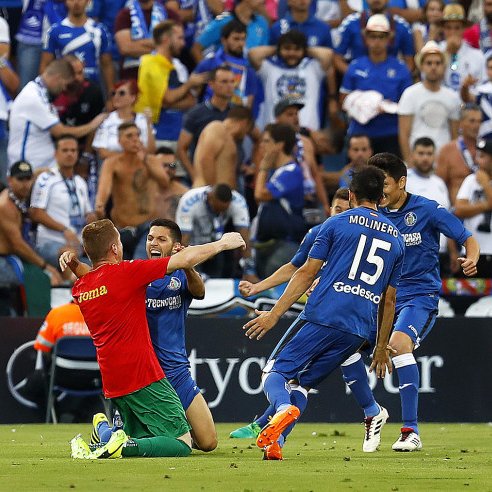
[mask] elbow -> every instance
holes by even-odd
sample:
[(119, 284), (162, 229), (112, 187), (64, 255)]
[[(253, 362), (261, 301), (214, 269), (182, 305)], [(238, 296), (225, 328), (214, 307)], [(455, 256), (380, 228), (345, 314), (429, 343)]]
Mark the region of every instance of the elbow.
[(455, 216), (461, 219), (467, 218), (466, 217), (466, 215), (461, 207), (456, 206), (453, 212)]

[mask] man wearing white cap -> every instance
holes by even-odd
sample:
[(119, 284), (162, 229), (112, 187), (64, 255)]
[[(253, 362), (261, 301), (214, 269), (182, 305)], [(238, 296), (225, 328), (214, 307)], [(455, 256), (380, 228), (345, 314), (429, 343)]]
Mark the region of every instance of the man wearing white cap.
[(335, 59), (336, 69), (343, 74), (348, 69), (348, 62), (367, 54), (367, 48), (363, 34), (364, 29), (370, 16), (377, 14), (384, 15), (387, 19), (394, 37), (392, 42), (388, 49), (388, 53), (393, 56), (399, 56), (403, 58), (410, 70), (413, 70), (413, 59), (415, 52), (412, 34), (410, 26), (406, 20), (398, 15), (391, 14), (388, 10), (388, 0), (367, 0), (368, 12), (357, 12), (347, 16), (339, 27), (338, 32), (340, 38), (340, 42), (335, 47), (336, 54)]
[(467, 23), (463, 7), (459, 4), (449, 4), (444, 7), (442, 22), (445, 41), (442, 42), (440, 46), (447, 54), (449, 58), (448, 68), (445, 74), (444, 84), (454, 90), (459, 91), (460, 87), (467, 76), (471, 75), (478, 83), (486, 81), (485, 66), (485, 57), (481, 51), (470, 46), (463, 40), (463, 34)]
[(398, 112), (399, 116), (399, 141), (403, 159), (406, 163), (410, 165), (411, 148), (416, 140), (421, 137), (430, 137), (438, 150), (450, 140), (457, 138), (459, 122), (460, 100), (456, 92), (442, 85), (447, 59), (444, 53), (434, 41), (429, 41), (415, 57), (415, 62), (422, 75), (422, 81), (415, 84), (405, 90), (399, 102)]
[(342, 105), (348, 94), (352, 98), (355, 93), (363, 97), (366, 106), (375, 106), (370, 114), (365, 114), (366, 118), (362, 119), (359, 111), (351, 112), (350, 108), (346, 108), (352, 119), (348, 131), (348, 136), (356, 134), (364, 134), (370, 137), (374, 153), (383, 152), (389, 152), (400, 155), (398, 136), (398, 129), (397, 104), (405, 89), (412, 84), (411, 74), (406, 65), (396, 57), (387, 55), (392, 34), (389, 21), (384, 14), (375, 14), (368, 19), (364, 32), (364, 36), (368, 50), (368, 55), (357, 58), (351, 62), (344, 76), (340, 90), (340, 95)]

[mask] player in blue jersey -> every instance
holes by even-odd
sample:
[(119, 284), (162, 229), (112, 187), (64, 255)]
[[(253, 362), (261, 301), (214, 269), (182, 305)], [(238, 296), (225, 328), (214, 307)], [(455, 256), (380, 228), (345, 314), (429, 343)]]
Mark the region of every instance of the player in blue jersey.
[[(291, 261), (283, 265), (268, 277), (255, 284), (244, 280), (239, 283), (239, 291), (244, 297), (248, 297), (256, 295), (266, 290), (282, 284), (288, 282), (292, 276), (306, 261), (310, 250), (322, 225), (320, 223), (309, 230)], [(262, 415), (246, 426), (235, 430), (229, 434), (231, 438), (256, 438), (261, 428), (265, 426), (273, 413), (273, 409), (271, 404)], [(330, 212), (330, 216), (336, 215), (349, 209), (349, 203), (348, 188), (340, 188), (336, 192), (332, 200)], [(295, 383), (290, 381), (291, 391), (304, 391)], [(295, 327), (295, 322), (287, 331), (282, 339), (289, 336), (289, 334)]]
[(419, 374), (413, 352), (432, 329), (438, 310), (439, 293), (441, 286), (439, 270), (439, 238), (441, 233), (465, 247), (466, 256), (459, 258), (465, 276), (471, 276), (477, 273), (476, 264), (479, 257), (479, 245), (469, 231), (465, 229), (461, 221), (436, 202), (417, 195), (412, 195), (405, 190), (407, 171), (405, 164), (395, 155), (387, 153), (379, 153), (370, 158), (367, 163), (382, 170), (385, 174), (384, 197), (380, 211), (396, 226), (403, 236), (405, 243), (405, 258), (401, 277), (397, 292), (396, 317), (394, 328), (389, 345), (397, 351), (392, 360), (398, 374), (403, 424), (400, 437), (393, 445), (394, 451), (414, 451), (422, 448), (417, 421)]
[[(204, 298), (205, 287), (200, 275), (193, 269), (189, 270), (178, 270), (150, 284), (147, 289), (147, 318), (152, 342), (159, 362), (166, 376), (178, 395), (192, 429), (191, 431), (195, 447), (203, 451), (213, 451), (217, 445), (217, 438), (213, 419), (208, 406), (190, 372), (190, 367), (185, 344), (185, 321), (189, 307), (193, 298)], [(181, 230), (175, 222), (165, 219), (157, 219), (151, 222), (146, 244), (147, 257), (152, 258), (162, 258), (178, 252), (184, 248), (181, 244)], [(112, 431), (105, 414), (96, 414), (93, 421), (94, 431), (91, 443), (108, 442)], [(87, 265), (80, 265), (74, 273), (80, 277), (88, 271)], [(66, 265), (70, 263), (70, 256), (62, 256)]]
[[(373, 329), (378, 326), (378, 334), (371, 367), (379, 377), (384, 377), (386, 370), (391, 371), (388, 341), (394, 314), (396, 287), (400, 276), (404, 250), (403, 241), (396, 227), (376, 210), (383, 195), (384, 174), (371, 167), (366, 167), (354, 174), (350, 189), (350, 200), (354, 208), (328, 220), (322, 226), (310, 251), (307, 261), (293, 276), (284, 293), (270, 312), (257, 312), (259, 316), (244, 325), (247, 337), (260, 339), (273, 328), (282, 315), (312, 283), (317, 273), (321, 270), (320, 280), (309, 299), (294, 333), (276, 352), (265, 368), (263, 382), (264, 390), (276, 413), (257, 438), (257, 445), (264, 449), (264, 457), (274, 456), (281, 460), (281, 434), (296, 422), (301, 413), (288, 385), (290, 379), (296, 378), (301, 386), (315, 387), (348, 358), (369, 342)], [(326, 262), (331, 267), (320, 270)]]

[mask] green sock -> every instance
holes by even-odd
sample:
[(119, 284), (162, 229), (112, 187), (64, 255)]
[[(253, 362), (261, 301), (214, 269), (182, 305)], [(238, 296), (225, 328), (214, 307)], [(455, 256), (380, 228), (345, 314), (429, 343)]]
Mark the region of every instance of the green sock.
[(186, 445), (182, 440), (159, 436), (157, 437), (133, 439), (129, 439), (125, 444), (122, 450), (123, 457), (133, 457), (137, 456), (144, 457), (187, 457), (191, 452), (191, 448)]

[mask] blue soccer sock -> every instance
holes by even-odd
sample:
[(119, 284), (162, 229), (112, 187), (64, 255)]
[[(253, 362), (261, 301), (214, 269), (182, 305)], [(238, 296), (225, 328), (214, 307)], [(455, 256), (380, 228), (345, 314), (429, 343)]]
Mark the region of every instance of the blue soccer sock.
[(275, 410), (273, 406), (270, 404), (266, 410), (261, 416), (256, 418), (254, 422), (260, 426), (262, 428), (266, 425), (267, 425), (271, 417), (275, 414)]
[(417, 422), (418, 406), (419, 372), (413, 353), (407, 353), (392, 358), (392, 360), (398, 374), (402, 413), (403, 428), (412, 428), (418, 435), (418, 426)]
[(380, 408), (375, 399), (369, 384), (365, 365), (360, 354), (356, 353), (349, 357), (341, 366), (344, 381), (350, 389), (359, 406), (363, 409), (365, 417), (374, 417), (380, 412)]
[(273, 407), (275, 413), (287, 406), (291, 404), (290, 395), (290, 388), (287, 379), (282, 375), (276, 372), (271, 372), (265, 377), (263, 384), (264, 391), (268, 400)]
[[(302, 387), (296, 384), (290, 384), (291, 390), (291, 404), (296, 406), (300, 410), (300, 414), (299, 419), (303, 413), (307, 406), (308, 396), (308, 392)], [(297, 422), (297, 420), (285, 429), (281, 435), (278, 440), (280, 446), (284, 446), (283, 445), (287, 437), (293, 429)]]
[(112, 429), (109, 425), (107, 421), (101, 421), (97, 426), (97, 432), (99, 436), (100, 442), (104, 444), (108, 442), (111, 437), (112, 433)]

